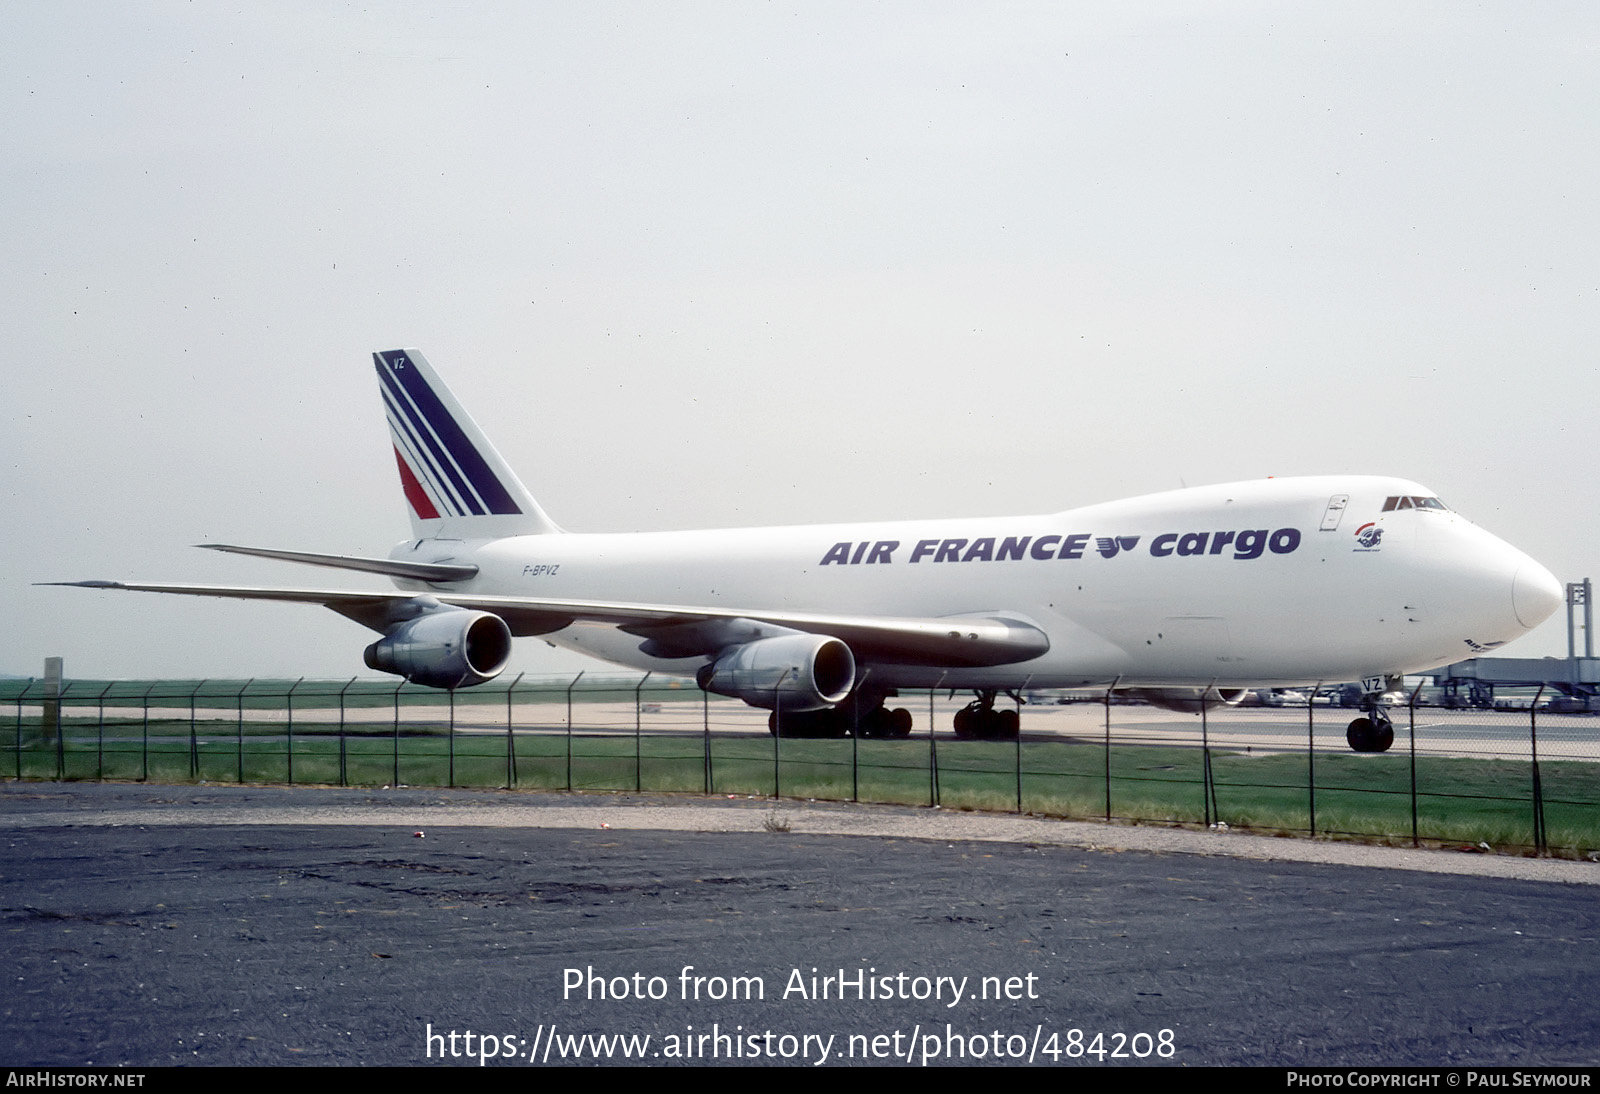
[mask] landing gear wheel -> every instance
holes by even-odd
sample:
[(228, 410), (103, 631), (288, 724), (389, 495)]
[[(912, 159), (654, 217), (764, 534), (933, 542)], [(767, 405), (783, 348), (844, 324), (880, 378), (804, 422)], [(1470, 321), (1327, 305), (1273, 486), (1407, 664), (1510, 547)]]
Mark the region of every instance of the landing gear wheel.
[(1351, 722), (1347, 729), (1347, 741), (1352, 750), (1359, 753), (1381, 753), (1387, 751), (1394, 743), (1394, 732), (1392, 724), (1385, 720), (1377, 721), (1368, 717), (1359, 717)]
[[(834, 707), (815, 711), (784, 713), (781, 721), (783, 738), (837, 738), (847, 736), (850, 727), (848, 716)], [(779, 736), (779, 714), (775, 711), (769, 714), (768, 729), (773, 736)]]
[(912, 714), (904, 708), (886, 709), (885, 700), (895, 692), (869, 691), (852, 695), (836, 706), (813, 711), (797, 712), (784, 711), (780, 719), (777, 712), (769, 713), (768, 730), (775, 736), (781, 720), (783, 738), (839, 738), (853, 736), (858, 739), (892, 739), (909, 737), (913, 727)]
[(1362, 717), (1352, 721), (1347, 728), (1347, 742), (1352, 750), (1358, 753), (1366, 753), (1374, 751), (1374, 745), (1376, 738), (1376, 728), (1369, 719)]
[(955, 735), (961, 739), (984, 739), (988, 740), (1015, 739), (1019, 732), (1020, 718), (1015, 710), (994, 710), (992, 695), (986, 703), (984, 696), (976, 700), (955, 713), (953, 724)]
[[(909, 736), (912, 726), (912, 715), (905, 708), (887, 709), (879, 698), (878, 705), (869, 709), (865, 708), (852, 728), (857, 739), (895, 739)], [(851, 711), (848, 701), (840, 710)], [(848, 712), (845, 716), (847, 724), (850, 719)]]
[(1013, 740), (1019, 736), (1020, 728), (1020, 716), (1016, 710), (999, 711), (997, 717), (997, 731), (995, 735), (998, 739)]
[(857, 721), (852, 730), (852, 736), (858, 739), (868, 739), (880, 736), (882, 729), (881, 711), (869, 711)]
[(976, 725), (980, 720), (980, 712), (976, 703), (967, 706), (956, 712), (953, 721), (953, 728), (956, 737), (963, 740), (972, 739), (978, 735)]
[(854, 734), (858, 739), (873, 739), (887, 737), (891, 731), (891, 719), (888, 712), (880, 707), (867, 712), (855, 727)]
[(910, 736), (913, 726), (913, 719), (911, 714), (906, 708), (897, 708), (889, 713), (889, 731), (886, 736), (897, 739), (903, 739)]

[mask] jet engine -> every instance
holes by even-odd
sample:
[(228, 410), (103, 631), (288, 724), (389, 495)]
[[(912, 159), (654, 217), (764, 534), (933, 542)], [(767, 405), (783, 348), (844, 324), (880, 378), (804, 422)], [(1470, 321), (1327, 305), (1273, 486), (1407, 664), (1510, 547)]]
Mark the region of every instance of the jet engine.
[(847, 644), (835, 638), (804, 634), (794, 634), (761, 639), (733, 647), (698, 672), (697, 681), (703, 690), (739, 698), (753, 706), (795, 712), (819, 710), (840, 702), (850, 693), (855, 681), (855, 660)]
[(440, 608), (401, 624), (365, 650), (365, 664), (370, 668), (400, 675), (413, 683), (451, 690), (483, 684), (499, 675), (509, 660), (512, 642), (508, 626), (498, 615), (456, 608)]
[(1126, 693), (1152, 705), (1176, 712), (1195, 714), (1222, 706), (1233, 706), (1238, 704), (1247, 696), (1249, 688), (1140, 688), (1124, 689)]

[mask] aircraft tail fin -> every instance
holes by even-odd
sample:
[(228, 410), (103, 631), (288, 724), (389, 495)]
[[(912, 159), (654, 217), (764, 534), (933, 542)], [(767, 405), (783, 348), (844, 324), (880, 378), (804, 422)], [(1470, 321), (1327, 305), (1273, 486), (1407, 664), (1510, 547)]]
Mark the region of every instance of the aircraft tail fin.
[(378, 352), (373, 355), (414, 538), (472, 539), (561, 532), (544, 511), (420, 353), (411, 348)]

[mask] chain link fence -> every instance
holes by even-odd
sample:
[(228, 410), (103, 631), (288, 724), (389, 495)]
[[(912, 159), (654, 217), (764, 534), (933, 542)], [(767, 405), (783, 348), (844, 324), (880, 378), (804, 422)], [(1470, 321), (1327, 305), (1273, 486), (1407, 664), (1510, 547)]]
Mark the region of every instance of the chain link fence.
[(770, 733), (768, 713), (664, 677), (580, 676), (521, 678), (454, 693), (377, 680), (69, 681), (51, 696), (44, 681), (1, 682), (0, 770), (18, 779), (78, 779), (681, 792), (883, 802), (1140, 823), (1177, 824), (1600, 857), (1600, 717), (1546, 692), (1501, 698), (1496, 709), (1450, 708), (1421, 703), (1422, 689), (1386, 709), (1396, 734), (1388, 752), (1356, 754), (1345, 744), (1346, 725), (1359, 714), (1318, 691), (1285, 699), (1263, 692), (1276, 705), (1223, 707), (1188, 715), (1127, 701), (1117, 692), (1035, 693), (1020, 708), (1022, 732), (1015, 740), (958, 740), (948, 730), (967, 693), (905, 692), (890, 704), (909, 709), (916, 723), (908, 739), (795, 739)]

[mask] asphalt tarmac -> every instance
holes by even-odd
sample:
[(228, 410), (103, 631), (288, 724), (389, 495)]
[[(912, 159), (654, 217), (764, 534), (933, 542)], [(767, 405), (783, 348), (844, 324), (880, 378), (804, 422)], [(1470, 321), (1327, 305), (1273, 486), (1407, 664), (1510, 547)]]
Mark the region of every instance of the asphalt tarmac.
[(656, 1063), (1163, 1065), (1535, 1065), (1600, 1063), (1600, 1006), (1595, 993), (1600, 866), (1466, 855), (832, 804), (490, 792), (13, 783), (0, 785), (0, 909), (7, 990), (0, 997), (0, 1063), (11, 1065), (573, 1064)]

